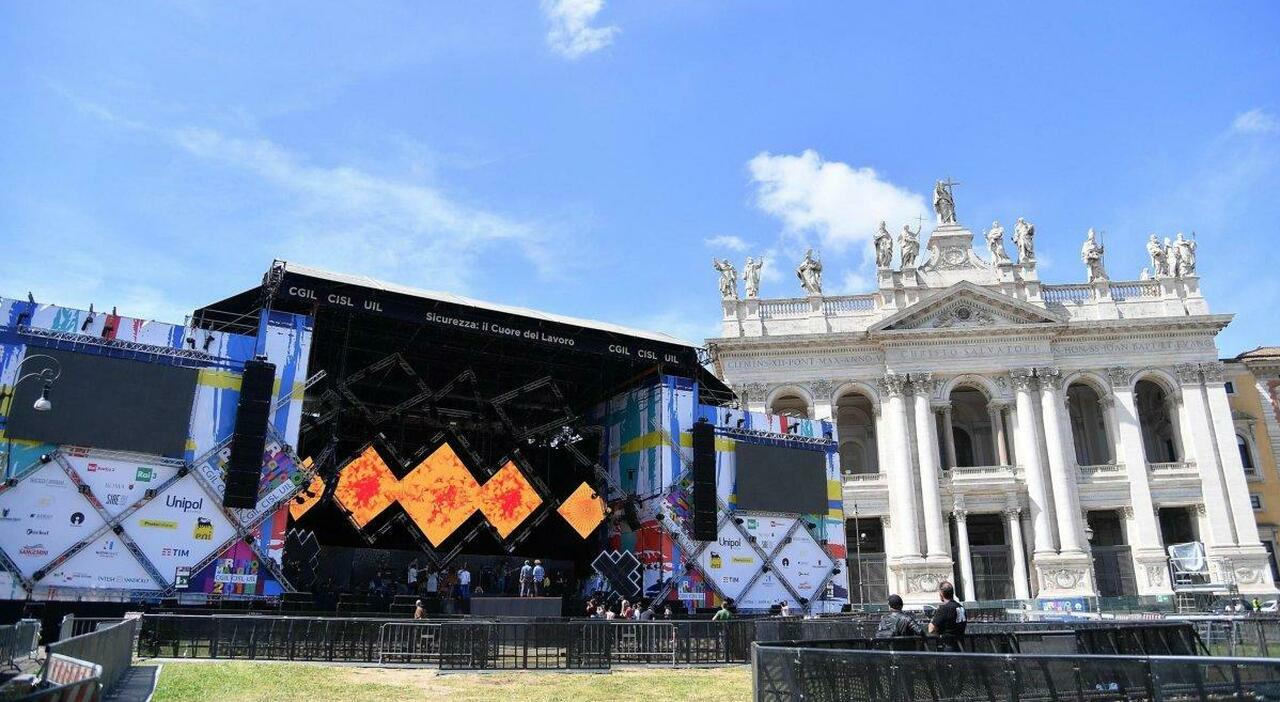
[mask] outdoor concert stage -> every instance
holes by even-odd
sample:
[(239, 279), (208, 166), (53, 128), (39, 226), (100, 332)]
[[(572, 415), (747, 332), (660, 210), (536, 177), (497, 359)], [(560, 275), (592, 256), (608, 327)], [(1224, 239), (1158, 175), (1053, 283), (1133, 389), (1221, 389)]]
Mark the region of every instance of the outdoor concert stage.
[[(259, 285), (196, 311), (187, 327), (0, 298), (0, 374), (35, 370), (25, 361), (54, 358), (70, 376), (58, 381), (56, 418), (5, 417), (8, 473), (0, 497), (13, 528), (0, 529), (1, 600), (215, 604), (232, 599), (272, 599), (283, 609), (400, 613), (437, 585), (428, 609), (441, 615), (467, 612), (455, 579), (461, 567), (470, 572), (471, 608), (498, 607), (489, 597), (515, 595), (524, 561), (540, 559), (547, 574), (541, 590), (577, 615), (586, 592), (666, 604), (679, 613), (733, 601), (740, 611), (766, 611), (784, 602), (805, 613), (835, 612), (848, 603), (844, 520), (834, 428), (831, 422), (749, 413), (710, 371), (700, 349), (668, 335), (466, 299), (276, 261)], [(261, 406), (267, 427), (260, 467), (254, 450), (234, 459), (256, 421), (247, 406)], [(13, 406), (30, 408), (40, 387), (34, 382), (19, 388)], [(231, 503), (232, 462), (236, 478), (251, 507)], [(414, 562), (421, 569), (416, 587), (404, 582)], [(250, 367), (274, 374), (249, 384)], [(99, 423), (119, 430), (90, 433)]]

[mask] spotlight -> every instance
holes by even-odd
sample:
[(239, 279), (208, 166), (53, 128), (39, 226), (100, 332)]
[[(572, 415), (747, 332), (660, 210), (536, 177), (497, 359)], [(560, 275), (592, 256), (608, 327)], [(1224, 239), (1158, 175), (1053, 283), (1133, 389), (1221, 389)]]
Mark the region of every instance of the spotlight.
[(745, 418), (742, 418), (738, 419), (736, 424), (736, 428), (740, 429), (744, 427), (745, 422)]
[(118, 535), (122, 534), (124, 530), (122, 525), (117, 524), (112, 527), (112, 532)]
[(212, 333), (207, 333), (203, 345), (203, 351), (207, 352), (215, 339)]
[(49, 398), (51, 383), (46, 382), (42, 390), (41, 397), (37, 399), (33, 405), (33, 409), (38, 412), (46, 412), (52, 410), (52, 404)]
[(81, 484), (79, 487), (79, 492), (84, 495), (88, 495), (91, 494), (91, 489), (89, 485), (85, 484)]
[(35, 304), (36, 302), (32, 293), (29, 290), (28, 295), (28, 302), (31, 304)]
[(194, 350), (196, 344), (194, 336), (189, 336), (186, 338), (186, 342), (189, 348)]
[(53, 460), (51, 454), (42, 454), (39, 459), (42, 464), (48, 464)]

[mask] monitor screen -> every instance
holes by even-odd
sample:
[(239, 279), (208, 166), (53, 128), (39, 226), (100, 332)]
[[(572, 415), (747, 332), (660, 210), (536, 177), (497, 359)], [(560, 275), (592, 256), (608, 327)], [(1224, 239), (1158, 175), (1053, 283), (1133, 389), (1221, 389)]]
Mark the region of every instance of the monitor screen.
[(736, 485), (736, 507), (741, 510), (803, 514), (825, 514), (828, 509), (825, 451), (740, 442), (735, 443)]
[[(125, 451), (181, 458), (186, 450), (198, 371), (194, 369), (59, 350), (29, 348), (27, 357), (46, 356), (55, 358), (62, 372), (50, 388), (51, 410), (37, 412), (33, 406), (41, 394), (43, 383), (36, 377), (20, 384), (12, 402), (7, 431), (10, 437), (56, 444)], [(33, 358), (21, 368), (24, 375), (54, 365), (45, 359)]]

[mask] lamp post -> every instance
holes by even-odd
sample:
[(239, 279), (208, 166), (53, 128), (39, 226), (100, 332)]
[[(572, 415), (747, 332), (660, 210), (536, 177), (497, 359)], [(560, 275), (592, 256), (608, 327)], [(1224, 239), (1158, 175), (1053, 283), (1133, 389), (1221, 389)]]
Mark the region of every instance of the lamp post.
[[(5, 479), (9, 479), (11, 468), (12, 438), (9, 431), (9, 419), (18, 386), (24, 381), (31, 378), (41, 378), (44, 382), (40, 397), (33, 403), (33, 409), (38, 412), (47, 412), (52, 410), (52, 403), (49, 397), (51, 386), (60, 376), (61, 372), (60, 364), (55, 357), (43, 354), (28, 355), (16, 366), (15, 373), (17, 379), (7, 391), (0, 395), (0, 403), (5, 403), (5, 434), (6, 442)], [(37, 359), (44, 359), (53, 364), (37, 371), (33, 371), (25, 375), (21, 373), (23, 366)]]

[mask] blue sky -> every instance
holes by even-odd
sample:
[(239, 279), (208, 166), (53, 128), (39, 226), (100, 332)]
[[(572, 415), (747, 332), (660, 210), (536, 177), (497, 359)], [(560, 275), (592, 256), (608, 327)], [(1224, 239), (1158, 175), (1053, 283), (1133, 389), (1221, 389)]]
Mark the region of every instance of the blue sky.
[(0, 3), (0, 240), (5, 262), (0, 295), (34, 293), (41, 300), (175, 320), (193, 308), (255, 284), (274, 257), (517, 305), (665, 330), (698, 341), (715, 331), (719, 308), (710, 256), (767, 253), (766, 297), (799, 295), (792, 269), (808, 243), (822, 250), (829, 291), (867, 289), (869, 239), (881, 217), (895, 230), (918, 213), (935, 178), (954, 176), (960, 220), (974, 229), (1024, 216), (1036, 224), (1043, 280), (1083, 282), (1078, 247), (1088, 226), (1104, 232), (1112, 278), (1135, 278), (1146, 261), (1146, 235), (1196, 231), (1204, 290), (1213, 310), (1239, 313), (1220, 341), (1224, 355), (1280, 341), (1276, 244), (1280, 206), (1280, 4), (1258, 3), (943, 3), (939, 4), (633, 0), (478, 3), (219, 3), (192, 0), (168, 4)]

